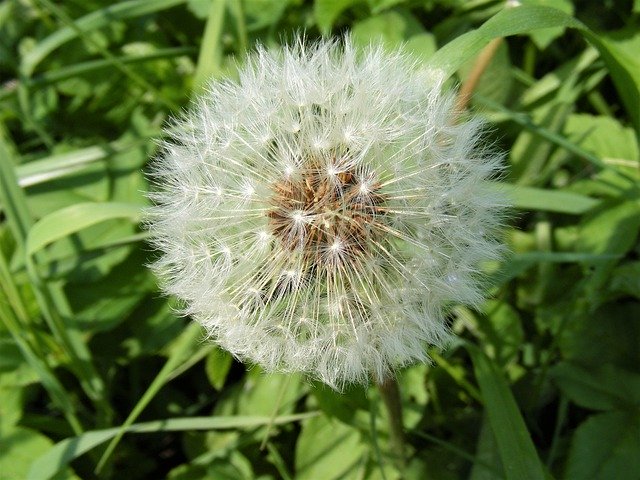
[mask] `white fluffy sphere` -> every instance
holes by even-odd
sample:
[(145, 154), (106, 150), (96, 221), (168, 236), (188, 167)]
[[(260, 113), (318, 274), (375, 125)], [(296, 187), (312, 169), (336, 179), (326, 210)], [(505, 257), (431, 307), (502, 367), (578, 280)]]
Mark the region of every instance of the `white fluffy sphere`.
[(495, 234), (503, 212), (503, 198), (485, 184), (500, 168), (500, 158), (478, 147), (478, 121), (457, 122), (452, 96), (442, 92), (442, 76), (415, 63), (399, 52), (389, 53), (378, 47), (357, 50), (348, 38), (341, 42), (325, 41), (309, 46), (302, 43), (275, 52), (259, 49), (241, 69), (239, 81), (214, 81), (187, 114), (172, 126), (172, 137), (154, 163), (154, 179), (158, 185), (149, 225), (155, 244), (162, 253), (154, 266), (166, 291), (182, 300), (185, 312), (202, 324), (216, 342), (241, 359), (253, 361), (269, 371), (304, 372), (336, 388), (355, 382), (382, 381), (400, 366), (427, 359), (426, 346), (444, 346), (449, 336), (444, 311), (452, 303), (476, 304), (482, 298), (478, 286), (478, 263), (499, 256), (500, 246)]

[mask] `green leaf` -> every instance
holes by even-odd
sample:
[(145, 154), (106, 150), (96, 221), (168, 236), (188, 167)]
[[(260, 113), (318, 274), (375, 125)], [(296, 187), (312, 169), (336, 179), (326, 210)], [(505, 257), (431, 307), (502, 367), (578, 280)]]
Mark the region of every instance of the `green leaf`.
[(592, 416), (579, 426), (573, 437), (566, 469), (565, 480), (637, 480), (640, 467), (640, 418), (636, 412), (627, 413), (623, 412), (610, 412)]
[[(575, 362), (590, 368), (597, 368), (604, 363), (612, 363), (630, 370), (636, 370), (640, 362), (640, 322), (632, 320), (640, 318), (640, 304), (636, 302), (611, 302), (602, 305), (596, 311), (589, 311), (573, 320), (563, 329), (559, 338), (560, 350), (564, 359)], [(586, 302), (589, 298), (580, 298), (579, 303)], [(563, 317), (568, 316), (570, 312), (562, 312)], [(572, 303), (571, 308), (576, 308)]]
[[(474, 92), (493, 101), (503, 104), (510, 97), (512, 85), (512, 68), (511, 61), (509, 57), (509, 47), (506, 42), (501, 42), (496, 51), (493, 57), (487, 66), (475, 87)], [(475, 61), (469, 61), (462, 66), (458, 73), (462, 82), (465, 82), (474, 65)]]
[[(543, 137), (534, 132), (523, 130), (518, 136), (510, 151), (510, 158), (512, 165), (510, 173), (518, 184), (527, 185), (533, 185), (541, 181), (542, 172), (548, 164), (550, 155), (553, 150), (554, 146)], [(574, 107), (572, 104), (561, 101), (549, 102), (534, 112), (532, 119), (535, 125), (544, 128), (555, 135), (562, 130), (566, 119)]]
[(338, 421), (324, 416), (318, 416), (303, 423), (302, 430), (298, 439), (295, 455), (296, 475), (296, 480), (304, 480), (357, 478), (357, 473), (362, 462), (362, 457), (366, 449), (357, 430)]
[(559, 10), (553, 8), (538, 6), (522, 6), (511, 8), (505, 8), (477, 29), (463, 34), (439, 49), (429, 62), (432, 67), (441, 69), (448, 76), (455, 72), (464, 64), (474, 57), (494, 38), (519, 34), (528, 33), (541, 28), (564, 27), (585, 28), (579, 21)]
[[(3, 373), (0, 383), (0, 443), (2, 442), (2, 438), (8, 431), (12, 430), (22, 417), (25, 392), (19, 385), (13, 385), (8, 382), (9, 374)], [(1, 477), (1, 467), (0, 469), (0, 479)]]
[(609, 70), (614, 83), (635, 128), (640, 136), (640, 60), (637, 52), (640, 51), (640, 33), (635, 29), (608, 35), (589, 34), (588, 38), (598, 49)]
[(600, 53), (607, 66), (619, 93), (628, 111), (636, 130), (640, 132), (640, 61), (636, 54), (640, 40), (640, 34), (626, 31), (615, 36), (605, 37), (595, 34), (586, 28), (581, 22), (558, 9), (540, 6), (522, 5), (511, 8), (505, 8), (474, 31), (465, 33), (438, 50), (429, 63), (432, 67), (441, 69), (448, 76), (452, 75), (466, 62), (477, 55), (492, 39), (531, 32), (543, 28), (566, 27), (578, 29), (586, 39), (593, 43)]
[[(590, 251), (597, 254), (612, 254), (621, 256), (627, 253), (636, 245), (638, 234), (640, 230), (640, 204), (636, 201), (627, 201), (618, 204), (613, 203), (609, 208), (603, 208), (593, 215), (588, 217), (582, 225), (578, 237), (576, 248), (582, 251)], [(612, 261), (597, 266), (585, 282), (585, 290), (586, 296), (592, 308), (606, 300), (606, 291), (605, 286), (613, 269), (618, 261)]]
[(198, 57), (196, 72), (194, 76), (194, 86), (198, 89), (202, 88), (208, 79), (220, 76), (223, 55), (221, 39), (224, 29), (224, 22), (226, 6), (226, 0), (212, 0), (210, 7), (208, 16)]
[(137, 223), (142, 213), (139, 205), (116, 203), (79, 203), (54, 212), (39, 220), (29, 231), (26, 243), (26, 256), (28, 269), (35, 273), (34, 255), (48, 245), (82, 230), (105, 221), (124, 218), (128, 218)]
[(26, 246), (26, 255), (31, 256), (49, 244), (95, 224), (112, 219), (127, 218), (137, 221), (142, 213), (139, 205), (115, 203), (80, 203), (55, 212), (41, 219), (30, 229)]
[(406, 3), (408, 0), (366, 0), (372, 13), (375, 14), (385, 10), (402, 3)]
[(579, 143), (581, 147), (601, 157), (605, 163), (621, 164), (625, 161), (630, 165), (637, 168), (640, 157), (638, 142), (633, 130), (624, 126), (613, 117), (597, 116), (585, 114), (573, 114), (568, 117), (563, 131), (567, 137)]
[[(28, 472), (33, 471), (33, 459), (38, 457), (44, 453), (51, 450), (52, 443), (50, 439), (39, 433), (23, 427), (19, 427), (12, 430), (8, 434), (0, 436), (0, 480), (14, 480), (27, 478)], [(69, 472), (65, 472), (55, 476), (55, 479), (60, 480), (73, 478)], [(62, 464), (54, 473), (63, 469)], [(45, 477), (39, 475), (38, 479), (44, 479)], [(45, 478), (54, 478), (52, 474)]]
[(314, 17), (319, 28), (324, 35), (328, 34), (332, 27), (335, 21), (343, 11), (356, 4), (361, 2), (363, 0), (315, 0), (314, 5)]
[(483, 352), (473, 345), (467, 344), (466, 346), (472, 359), (476, 376), (484, 401), (485, 408), (497, 443), (507, 480), (545, 480), (545, 472), (515, 400), (507, 383), (495, 364)]
[(636, 245), (636, 240), (640, 226), (640, 206), (637, 202), (627, 201), (619, 204), (609, 203), (607, 208), (602, 208), (585, 220), (581, 227), (576, 247), (578, 250), (601, 254), (605, 253), (623, 255)]
[(567, 362), (561, 362), (552, 368), (551, 373), (562, 392), (573, 402), (581, 407), (598, 410), (608, 410), (625, 408), (630, 409), (640, 407), (640, 375), (622, 369), (609, 364), (600, 367), (587, 369)]
[(208, 354), (205, 365), (205, 371), (212, 386), (217, 390), (221, 390), (223, 387), (228, 373), (233, 362), (232, 356), (227, 352), (217, 347), (216, 347)]
[(58, 47), (75, 38), (82, 32), (99, 29), (119, 19), (129, 19), (166, 9), (183, 3), (187, 0), (155, 0), (151, 3), (147, 0), (128, 0), (92, 12), (74, 21), (75, 27), (68, 26), (60, 29), (44, 39), (22, 57), (21, 61), (20, 70), (25, 77), (30, 77), (39, 63)]
[(247, 30), (253, 31), (268, 27), (275, 27), (282, 17), (292, 0), (245, 0), (242, 2), (247, 23)]
[(418, 20), (408, 12), (391, 11), (386, 13), (370, 17), (355, 23), (352, 28), (352, 35), (355, 43), (363, 46), (367, 46), (373, 42), (381, 42), (386, 46), (390, 48), (396, 48), (400, 46), (413, 35), (424, 33), (424, 29)]
[[(124, 429), (129, 433), (142, 433), (180, 431), (231, 429), (249, 429), (270, 424), (281, 425), (306, 419), (316, 416), (316, 412), (305, 413), (272, 418), (268, 417), (246, 416), (172, 418), (130, 425)], [(114, 437), (120, 432), (120, 427), (86, 432), (79, 436), (63, 440), (52, 447), (45, 454), (38, 457), (34, 460), (29, 471), (28, 480), (46, 480), (53, 477), (56, 473), (74, 459)]]
[(503, 191), (511, 201), (514, 207), (523, 210), (546, 211), (560, 213), (579, 215), (584, 213), (596, 207), (601, 201), (584, 195), (561, 190), (553, 190), (502, 183), (496, 186), (495, 188)]
[[(532, 40), (539, 49), (545, 49), (554, 40), (564, 33), (565, 28), (560, 27), (536, 30), (530, 33), (530, 36)], [(536, 5), (553, 7), (562, 11), (572, 16), (574, 8), (572, 2), (568, 0), (521, 0), (522, 5)]]
[(640, 261), (633, 262), (629, 262), (616, 268), (612, 273), (610, 282), (608, 287), (611, 292), (632, 296), (634, 296), (638, 299), (640, 299)]
[(96, 470), (100, 471), (113, 452), (121, 439), (149, 403), (156, 395), (165, 383), (170, 379), (172, 372), (188, 359), (190, 353), (196, 350), (196, 346), (202, 334), (200, 326), (194, 323), (190, 325), (182, 333), (173, 343), (173, 347), (170, 356), (147, 389), (130, 412), (125, 421), (119, 429), (107, 447), (98, 463)]

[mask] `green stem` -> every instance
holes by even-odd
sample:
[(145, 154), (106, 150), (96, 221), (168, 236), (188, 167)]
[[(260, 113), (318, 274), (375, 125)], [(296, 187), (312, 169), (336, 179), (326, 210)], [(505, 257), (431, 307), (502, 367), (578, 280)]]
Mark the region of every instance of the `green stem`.
[(406, 461), (405, 439), (403, 427), (403, 419), (402, 406), (399, 386), (395, 378), (389, 377), (377, 385), (388, 413), (389, 418), (390, 436), (390, 445), (392, 453), (396, 457), (397, 462), (401, 469), (404, 468)]

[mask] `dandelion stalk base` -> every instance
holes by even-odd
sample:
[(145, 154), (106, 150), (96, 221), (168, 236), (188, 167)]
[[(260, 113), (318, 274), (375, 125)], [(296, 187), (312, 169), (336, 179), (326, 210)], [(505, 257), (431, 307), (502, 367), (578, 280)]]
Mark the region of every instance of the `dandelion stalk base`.
[(390, 446), (397, 463), (400, 468), (404, 468), (406, 461), (406, 450), (404, 433), (403, 428), (403, 419), (402, 406), (399, 386), (395, 378), (388, 377), (382, 382), (378, 383), (378, 389), (388, 412), (390, 433)]

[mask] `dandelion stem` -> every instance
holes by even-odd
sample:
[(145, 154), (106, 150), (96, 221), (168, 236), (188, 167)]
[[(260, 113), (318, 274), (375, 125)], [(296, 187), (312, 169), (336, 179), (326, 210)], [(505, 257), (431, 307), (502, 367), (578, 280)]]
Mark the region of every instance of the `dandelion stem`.
[(502, 42), (503, 38), (499, 37), (492, 40), (479, 54), (469, 74), (459, 90), (456, 105), (456, 112), (461, 115), (467, 107), (478, 84), (481, 77), (490, 63)]
[(397, 461), (400, 468), (404, 468), (406, 460), (405, 441), (403, 427), (403, 419), (402, 406), (399, 386), (395, 378), (389, 377), (377, 385), (384, 403), (388, 411), (390, 431), (390, 442), (391, 450)]

